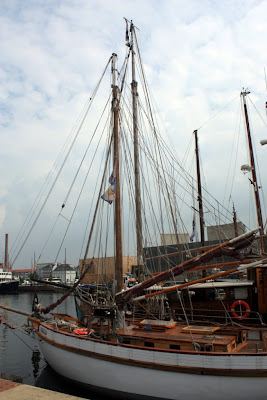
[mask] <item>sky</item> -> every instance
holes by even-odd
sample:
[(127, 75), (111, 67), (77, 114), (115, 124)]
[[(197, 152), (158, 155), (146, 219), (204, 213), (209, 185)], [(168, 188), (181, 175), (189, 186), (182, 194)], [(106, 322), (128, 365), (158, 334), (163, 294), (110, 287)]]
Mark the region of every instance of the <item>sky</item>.
[[(216, 198), (230, 210), (234, 201), (238, 218), (253, 229), (257, 225), (249, 178), (240, 171), (240, 166), (249, 163), (244, 132), (238, 128), (244, 124), (238, 120), (240, 111), (240, 93), (243, 87), (251, 92), (248, 101), (254, 145), (260, 182), (264, 221), (266, 217), (264, 194), (266, 190), (267, 146), (260, 146), (260, 140), (267, 139), (266, 111), (267, 91), (264, 69), (267, 65), (266, 54), (267, 33), (266, 26), (267, 2), (263, 0), (213, 0), (122, 0), (26, 0), (0, 0), (0, 33), (1, 37), (0, 76), (1, 171), (0, 190), (0, 262), (4, 261), (4, 247), (5, 233), (9, 234), (10, 249), (33, 203), (86, 101), (90, 96), (108, 59), (114, 51), (118, 54), (119, 64), (123, 62), (125, 51), (125, 23), (123, 17), (133, 20), (138, 30), (138, 38), (147, 78), (166, 128), (166, 136), (181, 161), (189, 147), (193, 158), (192, 132), (198, 128), (204, 186)], [(41, 225), (36, 232), (30, 235), (29, 240), (33, 241), (16, 261), (14, 268), (30, 267), (35, 252), (40, 245)], [(72, 246), (67, 249), (69, 262), (78, 265), (75, 239)]]

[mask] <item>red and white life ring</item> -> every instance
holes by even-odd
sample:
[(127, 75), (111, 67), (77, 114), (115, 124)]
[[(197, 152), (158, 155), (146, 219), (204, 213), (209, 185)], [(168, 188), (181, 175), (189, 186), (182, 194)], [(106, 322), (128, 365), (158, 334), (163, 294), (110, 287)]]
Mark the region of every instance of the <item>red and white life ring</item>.
[(87, 328), (80, 328), (78, 329), (73, 330), (73, 333), (77, 335), (92, 335), (90, 334), (94, 333), (94, 329), (90, 329), (89, 333)]
[(88, 333), (88, 332), (87, 328), (81, 328), (73, 330), (73, 333), (77, 335), (87, 335)]
[[(244, 319), (249, 317), (251, 311), (249, 306), (245, 301), (241, 300), (238, 300), (234, 302), (231, 307), (231, 313), (233, 317), (240, 319)], [(237, 306), (243, 306), (245, 308), (246, 312), (243, 314), (242, 315), (242, 311), (240, 315), (237, 314), (236, 309)], [(239, 307), (240, 309), (242, 308), (240, 307)]]

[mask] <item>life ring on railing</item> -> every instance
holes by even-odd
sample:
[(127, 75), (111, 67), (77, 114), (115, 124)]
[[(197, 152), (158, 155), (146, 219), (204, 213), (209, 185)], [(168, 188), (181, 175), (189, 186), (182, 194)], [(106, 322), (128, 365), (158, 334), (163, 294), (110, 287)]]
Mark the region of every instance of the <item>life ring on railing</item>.
[[(240, 319), (244, 319), (249, 317), (251, 311), (249, 306), (245, 301), (241, 300), (236, 300), (232, 305), (230, 310), (233, 317)], [(238, 315), (236, 312), (236, 307), (239, 305), (244, 307), (246, 311), (244, 314)]]
[(73, 333), (77, 335), (87, 335), (88, 333), (88, 329), (86, 328), (81, 328), (73, 330)]
[(89, 336), (93, 334), (95, 332), (94, 329), (90, 329), (89, 333), (87, 328), (80, 328), (78, 329), (73, 330), (73, 333), (77, 335), (89, 335)]

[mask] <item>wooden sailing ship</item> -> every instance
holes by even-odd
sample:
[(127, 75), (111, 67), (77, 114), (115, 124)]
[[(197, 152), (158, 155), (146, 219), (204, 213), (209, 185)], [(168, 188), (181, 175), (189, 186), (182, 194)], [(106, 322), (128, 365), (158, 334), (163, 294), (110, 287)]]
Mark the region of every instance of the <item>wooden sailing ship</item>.
[[(108, 145), (107, 158), (113, 153), (111, 187), (104, 199), (114, 204), (115, 250), (115, 268), (114, 295), (110, 304), (94, 305), (90, 313), (79, 320), (72, 316), (54, 313), (50, 319), (43, 318), (42, 314), (51, 312), (60, 301), (48, 307), (42, 307), (36, 300), (34, 314), (28, 318), (33, 328), (33, 332), (43, 356), (51, 367), (61, 375), (79, 384), (86, 385), (119, 397), (151, 399), (176, 399), (197, 397), (201, 400), (225, 399), (230, 396), (238, 400), (251, 397), (264, 400), (267, 387), (267, 329), (265, 325), (258, 327), (245, 327), (240, 319), (238, 324), (190, 323), (185, 312), (185, 322), (178, 321), (170, 315), (168, 320), (161, 318), (161, 313), (156, 319), (154, 312), (151, 318), (126, 318), (129, 304), (140, 302), (145, 306), (147, 299), (155, 295), (164, 300), (166, 293), (175, 293), (178, 300), (181, 301), (180, 292), (183, 287), (190, 286), (193, 282), (176, 285), (174, 278), (225, 254), (244, 259), (243, 250), (252, 243), (261, 227), (220, 244), (157, 274), (152, 274), (145, 280), (145, 260), (143, 250), (143, 227), (141, 195), (144, 189), (140, 184), (140, 158), (139, 149), (145, 144), (140, 142), (137, 105), (138, 94), (135, 73), (135, 57), (138, 50), (135, 33), (135, 27), (131, 21), (130, 26), (131, 39), (126, 29), (126, 43), (129, 51), (126, 57), (126, 64), (132, 58), (132, 80), (133, 130), (135, 179), (131, 183), (135, 188), (135, 201), (137, 264), (139, 283), (131, 288), (124, 290), (123, 285), (122, 260), (123, 248), (122, 239), (125, 235), (122, 226), (121, 208), (122, 204), (121, 193), (120, 146), (123, 140), (119, 134), (122, 122), (120, 118), (121, 106), (123, 101), (122, 88), (125, 84), (126, 73), (121, 71), (122, 83), (120, 89), (118, 82), (117, 56), (113, 53), (111, 58), (112, 82), (112, 131)], [(156, 178), (167, 191), (166, 203), (170, 206), (170, 219), (178, 236), (174, 207), (172, 201), (172, 194), (167, 182), (167, 170), (153, 161), (152, 166), (158, 167)], [(102, 235), (96, 226), (97, 216), (95, 211), (83, 260), (84, 268), (95, 230), (97, 230), (96, 238)], [(266, 260), (262, 259), (237, 266), (234, 271), (245, 269), (264, 268)], [(103, 176), (96, 205), (96, 211), (99, 207), (109, 164), (105, 160)], [(159, 289), (157, 284), (173, 278), (173, 287)], [(201, 284), (212, 278), (204, 275), (194, 285)], [(146, 292), (150, 287), (155, 287), (155, 294)], [(93, 267), (94, 261), (93, 257), (88, 269)], [(156, 136), (156, 130), (153, 125), (152, 134)]]
[[(260, 201), (251, 135), (246, 102), (248, 92), (244, 90), (240, 93), (244, 112), (244, 118), (248, 140), (252, 177), (258, 224), (260, 228), (259, 246), (251, 250), (245, 261), (226, 261), (209, 265), (203, 265), (193, 269), (201, 271), (204, 278), (210, 269), (228, 268), (227, 273), (209, 276), (210, 282), (197, 280), (189, 285), (183, 285), (177, 286), (182, 289), (183, 305), (173, 290), (165, 290), (165, 298), (169, 308), (167, 312), (175, 319), (184, 319), (184, 312), (190, 320), (215, 321), (226, 323), (232, 318), (248, 324), (259, 324), (267, 321), (267, 303), (265, 293), (267, 289), (267, 281), (265, 268), (260, 265), (254, 269), (250, 269), (248, 277), (246, 268), (243, 268), (246, 278), (240, 279), (242, 275), (238, 269), (231, 270), (232, 267), (237, 267), (242, 263), (249, 263), (260, 259), (266, 252), (266, 247)], [(197, 200), (199, 205), (198, 209), (200, 238), (199, 247), (190, 249), (190, 253), (196, 251), (200, 253), (206, 250), (205, 241), (204, 219), (198, 140), (198, 131), (194, 130), (198, 195)], [(76, 306), (77, 312), (80, 317), (91, 312), (92, 308), (92, 297), (81, 289), (76, 296)], [(146, 304), (141, 314), (145, 317), (157, 310), (151, 305)], [(146, 248), (146, 265), (158, 259), (162, 260), (162, 256), (151, 256)], [(235, 209), (233, 205), (233, 223), (235, 236), (239, 236)], [(179, 256), (182, 251), (174, 253), (164, 254), (164, 258)], [(148, 293), (144, 298), (148, 301), (155, 296)], [(104, 284), (103, 289), (107, 298), (110, 294)], [(231, 274), (232, 279), (216, 280)], [(232, 277), (236, 271), (236, 280)], [(139, 233), (141, 227), (137, 227)]]

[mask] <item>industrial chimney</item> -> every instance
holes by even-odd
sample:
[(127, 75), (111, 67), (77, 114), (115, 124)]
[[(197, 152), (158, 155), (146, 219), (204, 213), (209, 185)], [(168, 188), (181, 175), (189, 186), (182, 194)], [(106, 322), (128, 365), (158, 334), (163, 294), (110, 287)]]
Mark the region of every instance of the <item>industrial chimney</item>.
[(9, 269), (9, 265), (8, 258), (9, 260), (8, 253), (8, 234), (6, 234), (5, 237), (5, 268), (8, 269)]

